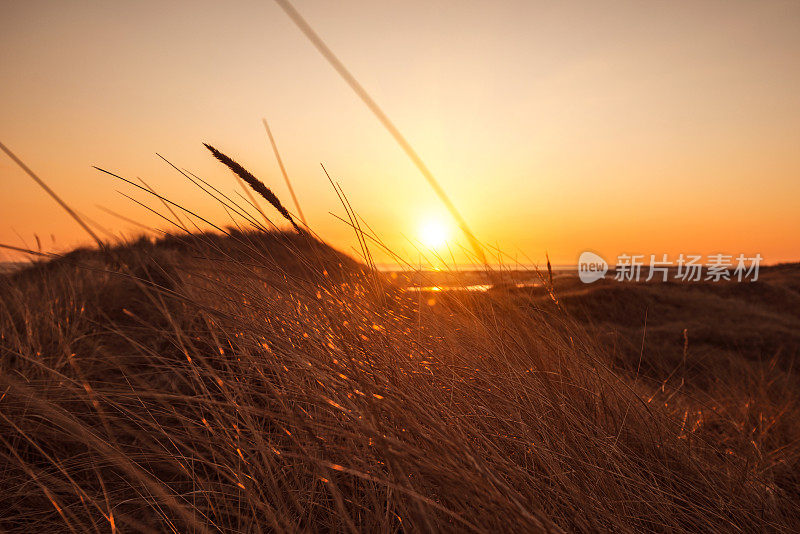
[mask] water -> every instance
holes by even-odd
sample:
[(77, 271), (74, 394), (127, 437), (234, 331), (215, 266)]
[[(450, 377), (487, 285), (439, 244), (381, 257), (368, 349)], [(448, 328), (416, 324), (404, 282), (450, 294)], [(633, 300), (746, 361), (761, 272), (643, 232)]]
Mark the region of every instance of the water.
[[(403, 290), (410, 292), (431, 292), (454, 291), (479, 292), (484, 292), (496, 286), (493, 284), (471, 284), (473, 285), (429, 286), (408, 286)], [(513, 284), (514, 288), (540, 287), (542, 283), (536, 282), (522, 282)]]

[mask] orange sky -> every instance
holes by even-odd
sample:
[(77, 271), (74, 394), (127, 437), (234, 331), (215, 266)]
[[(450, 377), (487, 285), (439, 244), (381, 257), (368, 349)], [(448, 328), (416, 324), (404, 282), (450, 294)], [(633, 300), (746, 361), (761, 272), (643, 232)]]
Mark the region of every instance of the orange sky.
[[(525, 263), (542, 261), (546, 250), (555, 263), (574, 263), (582, 250), (591, 249), (612, 260), (620, 253), (761, 253), (769, 263), (800, 259), (800, 6), (794, 2), (389, 2), (297, 0), (295, 5), (399, 127), (438, 178), (479, 238)], [(155, 217), (118, 194), (119, 189), (143, 200), (147, 197), (90, 169), (93, 163), (131, 177), (141, 176), (164, 194), (225, 224), (225, 212), (154, 155), (156, 151), (230, 192), (237, 189), (232, 177), (200, 144), (209, 141), (264, 179), (289, 207), (291, 202), (259, 120), (268, 117), (304, 211), (313, 229), (345, 251), (356, 243), (348, 229), (328, 213), (344, 213), (318, 164), (324, 163), (364, 219), (398, 252), (416, 259), (411, 244), (426, 219), (449, 219), (429, 186), (373, 116), (273, 2), (105, 2), (17, 1), (0, 6), (0, 138), (82, 214), (116, 232), (133, 228), (96, 208), (99, 204), (149, 225), (163, 226)], [(35, 246), (34, 233), (47, 248), (60, 249), (86, 241), (79, 227), (4, 155), (0, 159), (0, 243)], [(466, 240), (453, 234), (454, 248)]]

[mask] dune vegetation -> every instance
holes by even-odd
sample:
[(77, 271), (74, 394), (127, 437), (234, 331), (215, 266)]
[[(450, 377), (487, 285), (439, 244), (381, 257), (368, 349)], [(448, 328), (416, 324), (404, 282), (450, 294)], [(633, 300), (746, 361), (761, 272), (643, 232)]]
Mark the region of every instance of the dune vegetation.
[(0, 470), (3, 482), (0, 521), (2, 531), (145, 532), (447, 531), (514, 532), (791, 532), (800, 528), (798, 376), (792, 361), (798, 350), (800, 279), (796, 267), (773, 268), (751, 285), (613, 284), (579, 287), (574, 278), (542, 275), (540, 287), (522, 288), (502, 283), (504, 271), (494, 270), (490, 291), (408, 292), (391, 277), (371, 267), (367, 250), (381, 243), (354, 223), (367, 260), (362, 263), (327, 246), (304, 227), (285, 232), (269, 228), (231, 199), (209, 193), (239, 213), (246, 226), (204, 233), (183, 232), (78, 250), (0, 276)]

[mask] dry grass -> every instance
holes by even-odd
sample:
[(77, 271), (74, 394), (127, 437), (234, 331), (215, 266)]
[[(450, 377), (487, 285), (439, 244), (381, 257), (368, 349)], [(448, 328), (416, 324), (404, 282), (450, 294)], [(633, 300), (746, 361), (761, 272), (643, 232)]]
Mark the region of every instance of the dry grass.
[(2, 530), (234, 532), (289, 531), (701, 531), (793, 531), (800, 523), (798, 511), (796, 394), (776, 398), (782, 380), (794, 383), (792, 371), (737, 378), (706, 389), (703, 400), (681, 388), (635, 373), (591, 329), (539, 296), (507, 293), (437, 295), (435, 301), (399, 291), (377, 275), (303, 234), (233, 232), (229, 238), (208, 234), (122, 244), (106, 255), (84, 251), (1, 278), (0, 453), (4, 492), (0, 505)]
[[(485, 293), (408, 293), (387, 278), (316, 240), (310, 231), (270, 232), (246, 209), (197, 176), (181, 173), (223, 205), (238, 227), (218, 233), (172, 235), (83, 250), (0, 277), (0, 453), (4, 492), (0, 505), (0, 529), (14, 533), (43, 529), (78, 532), (447, 531), (594, 532), (795, 531), (800, 523), (797, 375), (793, 367), (800, 313), (796, 272), (776, 283), (715, 289), (662, 286), (602, 286), (590, 291), (549, 273), (538, 289), (518, 290), (495, 272), (496, 289)], [(228, 157), (215, 154), (238, 175), (257, 189), (293, 225), (292, 218), (269, 189)], [(368, 264), (375, 236), (365, 236), (348, 202), (342, 199)], [(655, 312), (654, 345), (639, 324), (642, 306)], [(145, 188), (119, 177), (192, 219), (214, 224)], [(721, 312), (716, 324), (703, 314)]]

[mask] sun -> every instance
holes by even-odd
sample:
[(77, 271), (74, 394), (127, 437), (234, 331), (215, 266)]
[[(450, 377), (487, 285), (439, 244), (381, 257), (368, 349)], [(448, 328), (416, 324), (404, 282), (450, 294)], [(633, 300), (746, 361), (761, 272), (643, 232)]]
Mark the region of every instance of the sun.
[(433, 219), (429, 219), (420, 224), (418, 233), (419, 241), (425, 246), (431, 249), (440, 249), (446, 245), (449, 237), (449, 230), (448, 226), (439, 220)]

